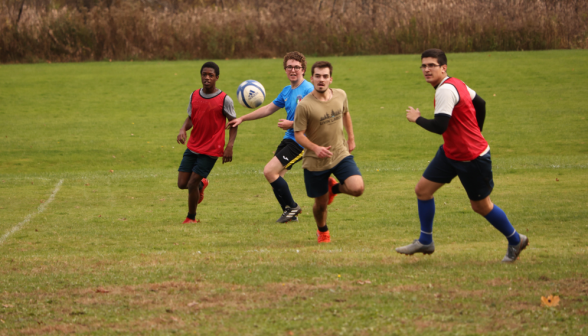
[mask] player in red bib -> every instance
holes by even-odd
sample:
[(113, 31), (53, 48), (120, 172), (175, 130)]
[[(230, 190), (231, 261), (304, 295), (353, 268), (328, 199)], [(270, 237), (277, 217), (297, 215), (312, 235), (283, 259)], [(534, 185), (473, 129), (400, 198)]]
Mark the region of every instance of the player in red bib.
[(178, 187), (189, 191), (188, 205), (189, 209), (187, 217), (183, 223), (195, 223), (197, 205), (203, 200), (204, 190), (208, 185), (207, 177), (217, 161), (218, 157), (223, 157), (223, 163), (232, 161), (233, 147), (237, 132), (237, 128), (231, 128), (229, 134), (229, 140), (225, 148), (225, 133), (226, 119), (233, 120), (236, 116), (232, 99), (225, 93), (216, 87), (216, 83), (219, 78), (220, 71), (218, 65), (213, 62), (206, 62), (201, 69), (201, 80), (203, 87), (191, 94), (188, 109), (188, 115), (177, 136), (177, 143), (185, 144), (187, 136), (186, 131), (192, 129), (179, 169), (178, 180)]
[(459, 177), (468, 195), (473, 210), (484, 217), (508, 239), (507, 252), (502, 262), (514, 262), (522, 250), (526, 248), (529, 240), (526, 236), (517, 232), (511, 224), (503, 210), (491, 202), (489, 196), (494, 186), (489, 145), (481, 133), (485, 117), (485, 101), (464, 83), (458, 79), (447, 76), (447, 58), (443, 51), (438, 49), (429, 49), (422, 53), (420, 67), (427, 82), (435, 88), (435, 109), (434, 120), (421, 117), (419, 110), (411, 107), (407, 110), (407, 119), (432, 132), (443, 135), (444, 142), (418, 182), (415, 189), (418, 201), (418, 209), (421, 226), (420, 237), (407, 246), (396, 248), (397, 253), (409, 255), (416, 253), (432, 254), (435, 249), (432, 237), (433, 220), (435, 211), (434, 193), (445, 184), (450, 182), (455, 176)]

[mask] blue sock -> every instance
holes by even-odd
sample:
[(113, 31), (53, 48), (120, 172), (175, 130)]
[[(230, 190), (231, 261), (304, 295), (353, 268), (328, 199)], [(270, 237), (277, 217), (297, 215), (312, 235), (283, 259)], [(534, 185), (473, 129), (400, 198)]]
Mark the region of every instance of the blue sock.
[(493, 210), (484, 217), (498, 230), (506, 237), (510, 245), (516, 245), (520, 243), (520, 238), (518, 233), (511, 224), (503, 210), (496, 205), (494, 205)]
[(418, 200), (418, 209), (419, 217), (421, 225), (421, 233), (419, 238), (419, 242), (425, 245), (429, 245), (433, 242), (433, 238), (432, 234), (433, 228), (433, 221), (435, 213), (435, 204), (434, 198), (426, 201)]
[(277, 197), (279, 202), (285, 206), (290, 206), (292, 209), (298, 205), (294, 201), (289, 189), (287, 182), (280, 176), (274, 182), (270, 183), (274, 190), (274, 193), (281, 197), (282, 201)]

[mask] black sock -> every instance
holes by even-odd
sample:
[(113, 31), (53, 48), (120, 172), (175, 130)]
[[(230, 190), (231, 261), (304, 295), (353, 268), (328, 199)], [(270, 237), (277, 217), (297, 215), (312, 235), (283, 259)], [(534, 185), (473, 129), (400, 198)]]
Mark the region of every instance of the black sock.
[(195, 220), (196, 213), (192, 214), (188, 213), (187, 218), (192, 219), (190, 220)]
[[(286, 181), (280, 176), (277, 180), (269, 184), (274, 188), (274, 193), (277, 193), (282, 199), (284, 203), (284, 206), (289, 206), (292, 208), (296, 207), (297, 205), (294, 201), (289, 189), (289, 187)], [(278, 201), (280, 201), (279, 198)]]
[(333, 185), (332, 189), (332, 193), (334, 194), (338, 194), (340, 193), (339, 186), (340, 188), (340, 183), (336, 183), (338, 184)]
[(283, 199), (279, 193), (277, 192), (275, 188), (272, 188), (273, 191), (275, 196), (279, 203), (282, 209), (282, 211), (285, 211), (285, 204)]
[(321, 232), (326, 232), (328, 231), (328, 227), (326, 224), (324, 227), (320, 227), (317, 229)]
[(201, 180), (199, 183), (199, 190), (203, 190), (202, 189), (204, 186), (203, 182)]

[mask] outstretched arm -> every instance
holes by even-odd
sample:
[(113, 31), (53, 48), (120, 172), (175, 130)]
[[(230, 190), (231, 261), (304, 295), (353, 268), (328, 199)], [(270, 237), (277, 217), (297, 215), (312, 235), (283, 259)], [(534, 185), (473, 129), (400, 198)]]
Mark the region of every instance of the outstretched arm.
[(302, 146), (307, 149), (312, 151), (320, 158), (325, 158), (330, 157), (334, 154), (330, 150), (332, 146), (325, 147), (319, 146), (311, 141), (304, 135), (306, 130), (300, 131), (294, 131), (296, 141)]
[(232, 120), (227, 124), (226, 128), (236, 127), (244, 121), (254, 120), (266, 117), (272, 114), (281, 108), (277, 107), (273, 102), (269, 104), (250, 113), (238, 118)]
[(231, 127), (229, 133), (229, 139), (223, 154), (223, 164), (226, 162), (232, 162), (233, 152), (233, 146), (237, 135), (238, 127), (234, 126), (236, 127)]
[(405, 111), (407, 111), (407, 118), (409, 122), (414, 122), (425, 129), (431, 132), (439, 134), (443, 134), (447, 128), (450, 120), (451, 116), (446, 114), (440, 113), (435, 114), (434, 119), (427, 119), (422, 117), (418, 108), (415, 109), (409, 105), (409, 109)]
[(346, 129), (348, 137), (347, 141), (348, 143), (348, 149), (350, 153), (355, 149), (356, 145), (355, 145), (353, 128), (352, 123), (351, 117), (349, 112), (347, 112), (343, 114), (343, 124), (345, 129)]
[(191, 129), (193, 125), (190, 116), (188, 116), (180, 129), (177, 138), (177, 142), (181, 144), (184, 144), (186, 140), (187, 136), (186, 132), (190, 129)]

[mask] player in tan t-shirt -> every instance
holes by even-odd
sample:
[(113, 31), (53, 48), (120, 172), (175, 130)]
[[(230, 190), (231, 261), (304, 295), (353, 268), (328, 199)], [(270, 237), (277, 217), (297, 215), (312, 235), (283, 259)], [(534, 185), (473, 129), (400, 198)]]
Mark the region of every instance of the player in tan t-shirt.
[[(328, 204), (331, 204), (336, 194), (343, 193), (354, 196), (361, 196), (364, 190), (364, 183), (360, 172), (350, 152), (355, 148), (354, 134), (345, 91), (338, 89), (330, 89), (329, 86), (332, 82), (332, 65), (325, 61), (318, 61), (312, 67), (312, 76), (311, 80), (315, 89), (299, 103), (295, 113), (294, 128), (296, 141), (305, 148), (303, 164), (305, 183), (308, 197), (315, 198), (313, 213), (318, 227), (317, 234), (319, 243), (330, 242), (330, 235), (326, 224)], [(343, 127), (347, 130), (348, 139), (346, 140), (343, 131)], [(339, 184), (330, 175), (335, 175), (340, 182)]]

